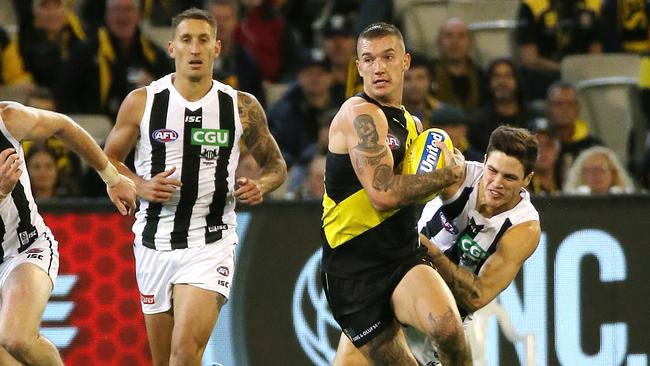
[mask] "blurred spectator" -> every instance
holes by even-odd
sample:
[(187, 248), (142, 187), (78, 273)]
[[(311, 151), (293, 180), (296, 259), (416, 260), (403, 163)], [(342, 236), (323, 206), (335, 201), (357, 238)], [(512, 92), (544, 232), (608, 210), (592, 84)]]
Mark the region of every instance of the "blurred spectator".
[[(20, 55), (17, 41), (10, 39), (6, 31), (0, 26), (0, 88), (4, 89), (2, 93), (4, 99), (10, 99), (24, 101), (25, 96), (33, 89), (32, 79), (32, 75), (24, 69), (23, 61)], [(15, 97), (10, 97), (15, 94)]]
[(269, 114), (269, 122), (272, 133), (278, 143), (288, 167), (298, 164), (307, 165), (309, 160), (303, 162), (303, 153), (307, 147), (316, 142), (318, 138), (319, 120), (323, 114), (330, 109), (337, 107), (333, 102), (330, 93), (330, 89), (332, 82), (332, 76), (326, 61), (318, 58), (314, 55), (307, 53), (301, 57), (299, 68), (297, 72), (297, 81), (277, 102), (272, 108)]
[(318, 41), (314, 35), (318, 20), (322, 18), (325, 10), (330, 4), (331, 0), (281, 0), (280, 10), (285, 19), (290, 30), (295, 36), (298, 44), (305, 48), (313, 48), (317, 46)]
[(571, 54), (600, 53), (602, 48), (599, 35), (599, 28), (597, 24), (600, 7), (600, 0), (524, 0), (520, 7), (517, 18), (516, 42), (519, 48), (519, 57), (524, 67), (525, 84), (529, 90), (528, 96), (534, 99), (542, 99), (549, 85), (560, 78), (560, 63), (563, 57)]
[(643, 0), (603, 0), (601, 15), (601, 20), (603, 40), (603, 48), (605, 52), (628, 52), (641, 53), (650, 51), (650, 41), (649, 37), (650, 27), (650, 2)]
[(596, 146), (583, 151), (578, 156), (574, 164), (569, 171), (565, 184), (563, 188), (563, 192), (569, 194), (589, 194), (593, 195), (602, 194), (610, 194), (633, 193), (635, 188), (629, 175), (614, 152), (608, 148), (600, 146)]
[(244, 9), (244, 13), (236, 32), (236, 39), (247, 49), (252, 53), (260, 68), (263, 80), (273, 82), (279, 82), (284, 75), (291, 72), (293, 67), (292, 62), (297, 46), (296, 41), (286, 25), (284, 20), (278, 12), (272, 0), (241, 0)]
[(65, 0), (37, 0), (31, 1), (13, 0), (19, 23), (19, 43), (21, 56), (24, 61), (25, 67), (33, 76), (35, 83), (50, 89), (54, 88), (63, 62), (69, 59), (71, 50), (87, 38), (86, 33), (76, 15), (70, 10), (66, 8)]
[(34, 144), (26, 155), (26, 163), (28, 172), (30, 176), (31, 187), (34, 198), (37, 200), (78, 196), (78, 187), (74, 186), (74, 181), (70, 179), (66, 174), (58, 169), (55, 153), (46, 146), (42, 144)]
[(444, 104), (436, 99), (431, 92), (432, 79), (430, 71), (428, 68), (428, 59), (423, 55), (414, 53), (411, 56), (410, 68), (405, 72), (403, 90), (402, 102), (407, 111), (411, 114), (419, 118), (425, 129), (429, 128), (430, 118), (432, 113)]
[(469, 120), (464, 112), (452, 106), (444, 105), (439, 108), (431, 114), (428, 122), (431, 126), (443, 129), (449, 136), (453, 143), (454, 147), (463, 153), (466, 160), (471, 161), (477, 161), (482, 162), (484, 157), (482, 152), (474, 148), (470, 143), (468, 137), (468, 124)]
[[(141, 1), (143, 20), (148, 21), (155, 26), (170, 26), (172, 17), (184, 10), (193, 7), (199, 8), (203, 4), (203, 0), (137, 0)], [(84, 21), (91, 29), (95, 30), (103, 25), (106, 14), (106, 0), (82, 0), (80, 13)]]
[(44, 87), (36, 87), (28, 96), (25, 104), (31, 107), (42, 109), (50, 111), (55, 111), (56, 107), (54, 99), (50, 90)]
[(346, 100), (346, 84), (349, 76), (356, 77), (357, 72), (355, 60), (356, 52), (356, 40), (352, 32), (352, 26), (347, 18), (342, 15), (334, 15), (328, 21), (322, 31), (322, 44), (325, 56), (329, 63), (331, 68), (333, 78), (332, 95), (335, 104), (340, 105)]
[(524, 128), (528, 126), (528, 122), (532, 113), (529, 109), (524, 99), (524, 88), (519, 77), (518, 72), (512, 60), (507, 58), (500, 58), (491, 62), (487, 69), (486, 78), (487, 83), (486, 102), (472, 117), (472, 122), (470, 126), (470, 139), (474, 147), (480, 151), (485, 151), (491, 132), (501, 125), (507, 125)]
[(107, 0), (106, 5), (106, 26), (98, 29), (97, 34), (73, 51), (71, 58), (63, 67), (55, 94), (58, 108), (64, 113), (99, 113), (106, 114), (114, 118), (121, 102), (130, 91), (149, 84), (153, 79), (161, 77), (171, 71), (171, 62), (166, 53), (141, 33), (139, 26), (140, 10), (138, 0)]
[(472, 41), (470, 32), (465, 22), (458, 18), (451, 18), (441, 25), (438, 33), (437, 42), (439, 58), (430, 64), (433, 77), (433, 95), (441, 101), (456, 107), (471, 115), (482, 103), (483, 75), (481, 68), (470, 57), (470, 50)]
[(297, 198), (305, 200), (322, 200), (324, 195), (325, 188), (324, 187), (324, 180), (326, 161), (326, 155), (319, 154), (310, 162), (307, 175), (296, 197)]
[(254, 58), (248, 51), (244, 49), (240, 43), (235, 40), (235, 31), (239, 22), (238, 8), (235, 0), (206, 0), (205, 8), (213, 15), (217, 22), (217, 37), (221, 42), (221, 52), (214, 64), (214, 78), (227, 84), (236, 89), (251, 93), (265, 106), (265, 96), (262, 87), (262, 81), (259, 67)]
[(185, 10), (193, 7), (200, 8), (204, 2), (203, 0), (142, 0), (143, 4), (143, 11), (144, 19), (149, 21), (152, 26), (171, 26), (171, 21), (174, 16)]
[(559, 155), (560, 147), (560, 142), (552, 133), (548, 128), (540, 128), (535, 131), (535, 135), (538, 141), (538, 156), (533, 170), (534, 174), (528, 189), (531, 193), (536, 195), (543, 194), (556, 194), (560, 192), (561, 186), (561, 180), (560, 182), (556, 163)]
[(566, 181), (565, 177), (574, 160), (579, 153), (586, 149), (596, 145), (602, 145), (601, 140), (589, 134), (588, 126), (586, 122), (579, 118), (580, 112), (580, 106), (576, 90), (571, 84), (562, 82), (557, 82), (549, 87), (545, 106), (546, 110), (546, 115), (551, 129), (561, 142), (561, 149), (557, 163), (561, 181)]
[[(72, 182), (78, 182), (81, 178), (83, 174), (82, 169), (82, 164), (80, 158), (70, 150), (56, 137), (50, 137), (47, 140), (35, 143), (30, 141), (23, 141), (22, 143), (25, 154), (29, 154), (33, 145), (40, 146), (41, 149), (46, 149), (49, 153), (53, 154), (56, 161), (56, 168), (65, 179), (64, 180)], [(54, 100), (50, 91), (43, 87), (36, 87), (29, 95), (26, 102), (28, 106), (52, 111), (56, 110)]]

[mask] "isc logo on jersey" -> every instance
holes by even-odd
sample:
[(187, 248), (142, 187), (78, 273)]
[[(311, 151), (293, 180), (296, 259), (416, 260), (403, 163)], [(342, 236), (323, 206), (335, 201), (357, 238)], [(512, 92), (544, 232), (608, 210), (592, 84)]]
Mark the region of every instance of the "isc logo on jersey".
[(191, 145), (205, 145), (223, 147), (227, 147), (229, 144), (229, 130), (221, 129), (213, 129), (195, 128), (191, 128)]
[(172, 142), (178, 139), (179, 136), (177, 132), (173, 130), (169, 129), (157, 129), (159, 130), (155, 130), (152, 134), (152, 138), (156, 141), (160, 142), (161, 143), (165, 143)]

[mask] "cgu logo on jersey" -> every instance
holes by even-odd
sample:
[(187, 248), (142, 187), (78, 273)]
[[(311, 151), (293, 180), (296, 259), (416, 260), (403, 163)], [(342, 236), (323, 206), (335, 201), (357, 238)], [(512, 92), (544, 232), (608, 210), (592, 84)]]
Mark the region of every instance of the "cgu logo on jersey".
[(191, 145), (207, 145), (212, 146), (227, 147), (229, 144), (229, 130), (221, 129), (213, 129), (195, 128), (191, 128)]
[(486, 258), (488, 254), (485, 250), (468, 235), (464, 234), (459, 241), (459, 246), (462, 252), (464, 253), (463, 258), (466, 259), (470, 259), (475, 262), (478, 262)]
[(399, 148), (400, 144), (400, 142), (398, 138), (393, 135), (389, 133), (386, 138), (386, 142), (389, 147), (391, 150), (395, 150)]
[(427, 138), (424, 148), (424, 152), (421, 158), (420, 163), (418, 166), (418, 172), (431, 172), (435, 170), (441, 155), (442, 151), (438, 147), (434, 145), (434, 142), (439, 141), (444, 141), (444, 137), (442, 134), (434, 132), (430, 132)]
[(161, 143), (165, 143), (172, 142), (178, 139), (179, 135), (176, 131), (169, 129), (157, 129), (159, 130), (155, 130), (152, 134), (152, 138), (156, 141), (160, 142)]

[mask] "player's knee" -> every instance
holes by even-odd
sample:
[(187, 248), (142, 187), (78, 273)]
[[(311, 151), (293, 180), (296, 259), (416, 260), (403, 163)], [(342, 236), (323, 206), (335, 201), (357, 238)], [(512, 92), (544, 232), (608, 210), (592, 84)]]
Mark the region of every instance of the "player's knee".
[(195, 365), (201, 358), (202, 349), (197, 345), (191, 342), (187, 342), (182, 345), (176, 347), (172, 347), (171, 354), (171, 359), (170, 366), (176, 366)]
[(458, 320), (454, 313), (450, 312), (437, 318), (431, 322), (428, 332), (429, 337), (442, 352), (456, 350), (464, 347), (464, 333), (462, 325)]

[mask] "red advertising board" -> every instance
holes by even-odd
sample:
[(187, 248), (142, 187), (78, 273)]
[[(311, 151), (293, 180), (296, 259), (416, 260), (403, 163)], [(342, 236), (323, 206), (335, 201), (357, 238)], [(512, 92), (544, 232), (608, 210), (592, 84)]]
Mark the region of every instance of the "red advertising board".
[(61, 322), (44, 322), (43, 328), (76, 328), (76, 333), (68, 347), (60, 349), (66, 365), (103, 365), (138, 366), (151, 364), (146, 337), (144, 321), (139, 302), (139, 296), (135, 278), (133, 252), (133, 235), (130, 228), (133, 218), (111, 213), (69, 213), (67, 214), (44, 214), (44, 219), (59, 243), (60, 259), (59, 276), (76, 275), (77, 279), (69, 293), (62, 297), (53, 297), (52, 301), (66, 301), (73, 302), (74, 306), (69, 316)]

